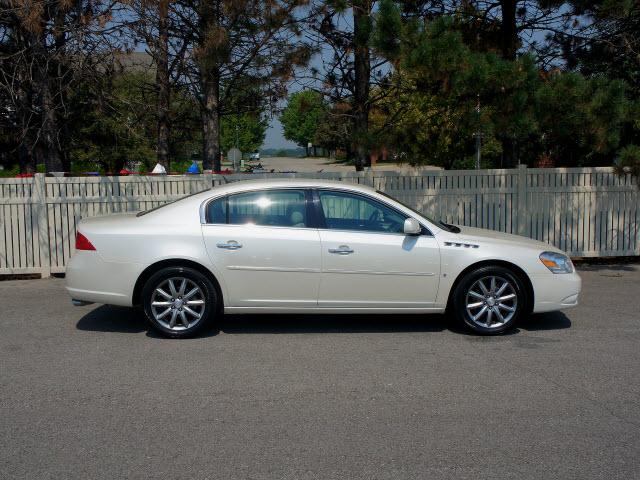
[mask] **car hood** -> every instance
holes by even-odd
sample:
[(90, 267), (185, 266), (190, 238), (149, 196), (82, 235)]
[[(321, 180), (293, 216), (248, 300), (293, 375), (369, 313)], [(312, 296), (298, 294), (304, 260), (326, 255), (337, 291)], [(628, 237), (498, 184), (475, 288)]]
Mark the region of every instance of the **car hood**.
[(523, 236), (511, 234), (485, 229), (456, 225), (460, 229), (459, 233), (455, 234), (457, 238), (461, 241), (472, 243), (482, 243), (484, 242), (496, 244), (496, 243), (530, 247), (534, 249), (545, 251), (552, 251), (560, 253), (565, 253), (559, 249), (546, 243)]

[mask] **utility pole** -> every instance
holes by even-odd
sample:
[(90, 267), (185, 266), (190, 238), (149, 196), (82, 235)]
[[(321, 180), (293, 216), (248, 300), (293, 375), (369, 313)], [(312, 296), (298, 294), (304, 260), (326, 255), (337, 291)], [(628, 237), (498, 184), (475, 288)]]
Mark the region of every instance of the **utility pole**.
[(477, 98), (476, 112), (477, 114), (477, 123), (478, 129), (473, 135), (476, 140), (476, 169), (480, 169), (481, 161), (481, 141), (482, 137), (480, 117), (480, 96), (478, 93)]

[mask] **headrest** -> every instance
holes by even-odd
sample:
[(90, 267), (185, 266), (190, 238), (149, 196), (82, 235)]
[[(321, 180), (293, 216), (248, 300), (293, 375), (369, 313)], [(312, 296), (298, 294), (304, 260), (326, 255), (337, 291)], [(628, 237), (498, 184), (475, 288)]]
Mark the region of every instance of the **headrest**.
[(303, 223), (304, 221), (304, 216), (302, 212), (295, 210), (297, 211), (292, 212), (290, 216), (291, 223), (295, 225), (296, 224)]

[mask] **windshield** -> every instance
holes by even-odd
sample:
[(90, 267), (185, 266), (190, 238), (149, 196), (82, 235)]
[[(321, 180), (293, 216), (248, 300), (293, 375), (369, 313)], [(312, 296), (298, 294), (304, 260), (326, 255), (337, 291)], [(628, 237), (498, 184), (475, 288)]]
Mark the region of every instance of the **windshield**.
[(440, 220), (436, 220), (413, 208), (407, 205), (403, 202), (381, 191), (377, 190), (377, 194), (378, 193), (388, 198), (393, 200), (406, 208), (419, 215), (426, 219), (432, 223), (445, 230), (454, 233), (459, 233), (460, 229), (453, 225), (448, 224)]

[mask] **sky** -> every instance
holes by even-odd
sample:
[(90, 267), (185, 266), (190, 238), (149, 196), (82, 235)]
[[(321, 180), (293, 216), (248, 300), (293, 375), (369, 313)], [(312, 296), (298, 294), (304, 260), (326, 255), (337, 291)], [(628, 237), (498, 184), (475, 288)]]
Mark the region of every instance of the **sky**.
[(294, 148), (298, 147), (298, 145), (284, 138), (282, 130), (282, 125), (276, 117), (272, 118), (268, 129), (266, 133), (266, 137), (264, 142), (262, 148), (266, 149), (270, 148), (274, 148), (278, 149), (283, 148)]

